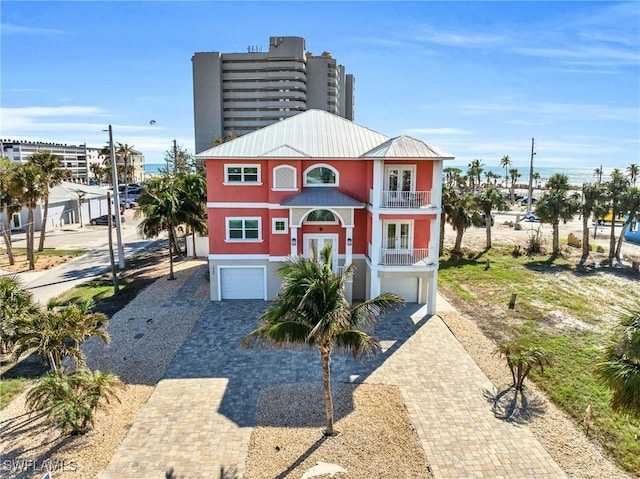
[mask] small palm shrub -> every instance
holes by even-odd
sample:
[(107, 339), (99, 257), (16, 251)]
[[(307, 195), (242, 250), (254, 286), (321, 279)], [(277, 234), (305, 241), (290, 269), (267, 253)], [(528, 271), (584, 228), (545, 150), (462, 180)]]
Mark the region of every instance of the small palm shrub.
[(530, 256), (538, 255), (543, 253), (543, 246), (544, 238), (543, 240), (540, 226), (536, 230), (532, 230), (529, 235), (527, 242), (527, 254)]
[(617, 329), (613, 334), (602, 354), (599, 362), (595, 368), (596, 376), (613, 391), (611, 406), (614, 410), (628, 413), (640, 419), (640, 310), (624, 313)]
[(46, 411), (50, 422), (65, 433), (76, 434), (82, 434), (88, 431), (93, 424), (95, 411), (100, 407), (106, 406), (114, 400), (120, 402), (115, 390), (125, 387), (118, 377), (110, 372), (92, 371), (81, 369), (66, 375), (63, 369), (58, 369), (40, 379), (27, 395), (26, 404), (30, 412), (37, 412)]
[(534, 368), (539, 368), (543, 373), (545, 365), (550, 365), (550, 360), (547, 353), (542, 348), (528, 347), (517, 341), (505, 341), (498, 346), (496, 353), (506, 358), (507, 364), (511, 373), (513, 382), (512, 386), (518, 391), (522, 391), (524, 382)]

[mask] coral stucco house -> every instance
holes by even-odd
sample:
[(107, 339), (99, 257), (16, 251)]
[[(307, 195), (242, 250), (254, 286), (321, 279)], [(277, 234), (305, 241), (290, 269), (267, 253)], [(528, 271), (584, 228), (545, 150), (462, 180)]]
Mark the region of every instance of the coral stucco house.
[(333, 268), (338, 273), (348, 264), (355, 263), (356, 271), (346, 291), (350, 301), (372, 298), (385, 290), (400, 294), (409, 302), (426, 303), (428, 313), (434, 314), (437, 285), (439, 230), (443, 161), (454, 157), (409, 136), (391, 138), (325, 111), (309, 110), (198, 154), (197, 158), (205, 161), (207, 176), (207, 199), (209, 234), (209, 262), (212, 300), (241, 299), (272, 299), (280, 290), (281, 280), (275, 273), (288, 256), (303, 255), (318, 258), (318, 253), (326, 243), (331, 243), (334, 251)]

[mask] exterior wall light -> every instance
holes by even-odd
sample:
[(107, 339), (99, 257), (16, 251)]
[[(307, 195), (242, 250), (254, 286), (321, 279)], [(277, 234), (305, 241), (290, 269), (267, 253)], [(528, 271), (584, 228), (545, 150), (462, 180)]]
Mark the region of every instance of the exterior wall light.
[(297, 242), (296, 238), (292, 238), (291, 240), (291, 244), (292, 246), (296, 246)]
[(347, 238), (347, 244), (348, 246), (352, 246), (352, 238)]

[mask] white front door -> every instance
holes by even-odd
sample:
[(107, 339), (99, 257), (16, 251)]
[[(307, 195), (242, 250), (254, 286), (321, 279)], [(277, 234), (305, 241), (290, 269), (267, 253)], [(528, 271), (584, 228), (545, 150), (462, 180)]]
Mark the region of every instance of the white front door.
[(305, 257), (321, 262), (320, 253), (325, 246), (330, 243), (332, 251), (332, 268), (335, 272), (337, 269), (338, 243), (338, 234), (304, 234), (304, 253)]
[(390, 192), (407, 192), (414, 191), (414, 166), (394, 166), (396, 165), (387, 167), (386, 174), (385, 189)]

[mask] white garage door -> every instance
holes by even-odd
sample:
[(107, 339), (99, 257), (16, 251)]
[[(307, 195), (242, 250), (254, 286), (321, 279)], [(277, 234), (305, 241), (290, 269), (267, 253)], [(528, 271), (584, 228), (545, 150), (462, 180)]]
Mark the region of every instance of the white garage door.
[(221, 294), (221, 299), (264, 299), (264, 278), (265, 272), (264, 268), (220, 268)]
[(400, 295), (408, 302), (417, 302), (418, 279), (415, 277), (405, 277), (396, 279), (384, 278), (382, 279), (381, 288), (381, 292), (391, 292)]

